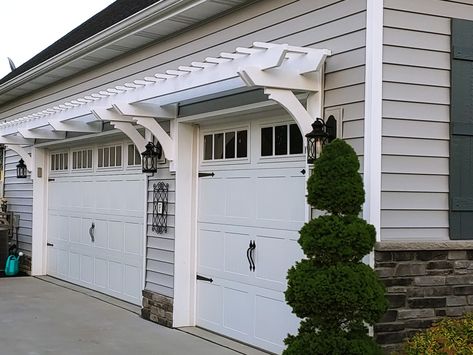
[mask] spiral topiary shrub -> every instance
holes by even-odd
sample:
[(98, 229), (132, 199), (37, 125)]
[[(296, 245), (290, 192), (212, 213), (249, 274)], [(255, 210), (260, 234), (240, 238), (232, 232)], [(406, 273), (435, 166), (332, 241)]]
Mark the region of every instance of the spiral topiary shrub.
[(304, 355), (331, 354), (358, 355), (381, 354), (381, 350), (369, 335), (367, 325), (373, 325), (386, 312), (388, 305), (385, 295), (385, 290), (373, 269), (362, 262), (362, 258), (373, 249), (376, 235), (374, 227), (358, 217), (364, 200), (364, 192), (362, 180), (359, 171), (359, 162), (354, 150), (344, 141), (336, 139), (326, 146), (320, 157), (314, 164), (314, 170), (308, 181), (308, 203), (317, 209), (328, 213), (316, 218), (305, 224), (300, 231), (299, 243), (306, 256), (288, 271), (288, 286), (285, 293), (286, 301), (292, 308), (294, 313), (302, 319), (298, 335), (288, 335), (285, 341), (287, 347), (283, 355)]

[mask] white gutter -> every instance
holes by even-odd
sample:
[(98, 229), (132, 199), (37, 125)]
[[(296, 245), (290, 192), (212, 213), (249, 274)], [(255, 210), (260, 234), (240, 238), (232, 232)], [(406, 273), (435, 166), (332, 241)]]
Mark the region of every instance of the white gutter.
[(0, 94), (7, 92), (46, 73), (71, 61), (87, 54), (94, 50), (101, 48), (152, 25), (162, 22), (203, 3), (209, 0), (161, 0), (156, 3), (96, 34), (62, 52), (57, 55), (18, 75), (0, 86)]

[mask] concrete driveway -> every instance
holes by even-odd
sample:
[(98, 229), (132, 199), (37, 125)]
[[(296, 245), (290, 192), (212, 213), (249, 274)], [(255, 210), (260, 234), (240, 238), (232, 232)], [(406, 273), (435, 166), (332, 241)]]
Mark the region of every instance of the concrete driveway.
[(45, 354), (78, 355), (88, 354), (107, 355), (145, 355), (149, 354), (164, 355), (235, 355), (240, 353), (180, 331), (166, 328), (142, 319), (136, 314), (124, 309), (92, 297), (36, 278), (24, 277), (20, 278), (0, 278), (0, 355), (41, 355)]

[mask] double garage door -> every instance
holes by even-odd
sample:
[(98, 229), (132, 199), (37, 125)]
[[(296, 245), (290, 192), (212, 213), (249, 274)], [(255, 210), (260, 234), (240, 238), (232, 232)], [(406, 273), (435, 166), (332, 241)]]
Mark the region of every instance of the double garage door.
[(143, 274), (143, 253), (144, 233), (143, 229), (144, 215), (144, 180), (141, 173), (129, 174), (117, 172), (94, 172), (89, 173), (56, 175), (49, 183), (48, 188), (49, 201), (48, 216), (48, 274), (55, 277), (111, 295), (135, 304), (140, 304)]
[[(202, 327), (276, 353), (281, 353), (284, 347), (283, 341), (288, 333), (296, 333), (300, 320), (293, 315), (284, 298), (287, 270), (303, 256), (298, 242), (298, 231), (304, 222), (306, 213), (304, 157), (300, 154), (290, 155), (289, 148), (285, 156), (270, 155), (272, 149), (264, 146), (261, 135), (266, 134), (273, 145), (272, 153), (277, 152), (277, 139), (270, 138), (271, 130), (276, 137), (279, 125), (261, 127), (252, 122), (248, 129), (247, 155), (238, 159), (227, 159), (220, 153), (219, 140), (232, 144), (231, 138), (239, 136), (237, 132), (221, 139), (218, 132), (212, 136), (203, 134), (204, 145), (213, 140), (212, 152), (218, 151), (217, 159), (211, 155), (209, 146), (206, 158), (213, 158), (201, 164), (199, 187), (197, 282), (197, 324)], [(287, 129), (280, 129), (289, 136), (289, 124)]]

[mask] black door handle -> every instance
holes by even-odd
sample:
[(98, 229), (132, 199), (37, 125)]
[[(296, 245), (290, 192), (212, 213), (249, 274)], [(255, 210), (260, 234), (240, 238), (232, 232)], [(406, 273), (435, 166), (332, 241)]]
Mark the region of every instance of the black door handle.
[(89, 229), (89, 233), (91, 240), (92, 244), (93, 243), (95, 242), (95, 238), (94, 233), (95, 225), (92, 221), (91, 227)]
[(247, 250), (247, 258), (249, 262), (249, 265), (250, 271), (255, 271), (254, 253), (253, 255), (253, 253), (256, 247), (256, 245), (255, 241), (251, 240), (249, 244), (249, 246)]
[(47, 246), (51, 246), (51, 247), (55, 245), (53, 244), (48, 242), (47, 245)]

